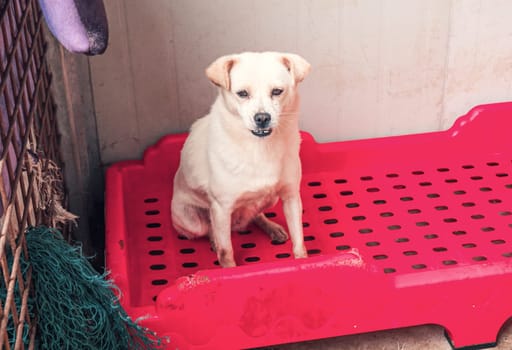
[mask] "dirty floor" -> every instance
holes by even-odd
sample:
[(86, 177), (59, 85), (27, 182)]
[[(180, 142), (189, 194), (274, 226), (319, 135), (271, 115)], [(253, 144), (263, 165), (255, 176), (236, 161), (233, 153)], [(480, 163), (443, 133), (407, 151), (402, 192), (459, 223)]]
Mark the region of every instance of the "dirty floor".
[[(333, 338), (301, 343), (268, 347), (257, 350), (453, 350), (444, 335), (444, 330), (441, 326), (429, 325), (372, 333)], [(489, 349), (502, 350), (512, 350), (512, 322), (508, 322), (503, 328), (498, 338), (498, 346)], [(463, 350), (470, 350), (467, 347)]]

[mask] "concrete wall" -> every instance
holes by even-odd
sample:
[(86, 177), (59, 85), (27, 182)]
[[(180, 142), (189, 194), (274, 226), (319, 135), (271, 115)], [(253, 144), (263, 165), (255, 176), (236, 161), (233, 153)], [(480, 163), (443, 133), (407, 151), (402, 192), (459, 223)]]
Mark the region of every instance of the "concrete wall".
[(302, 129), (309, 131), (320, 141), (342, 140), (438, 130), (448, 128), (455, 118), (478, 104), (512, 99), (512, 27), (510, 20), (512, 1), (504, 0), (248, 0), (149, 0), (107, 0), (106, 4), (111, 30), (110, 45), (106, 55), (89, 58), (98, 129), (101, 159), (104, 163), (140, 157), (144, 149), (164, 134), (185, 131), (195, 119), (207, 113), (216, 91), (204, 75), (204, 68), (219, 55), (249, 50), (271, 50), (296, 52), (308, 59), (314, 68), (302, 85)]

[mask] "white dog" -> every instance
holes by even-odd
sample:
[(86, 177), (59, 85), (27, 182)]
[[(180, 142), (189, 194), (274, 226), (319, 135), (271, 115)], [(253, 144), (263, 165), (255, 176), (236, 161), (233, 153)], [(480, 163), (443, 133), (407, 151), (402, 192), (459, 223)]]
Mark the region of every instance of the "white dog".
[(264, 217), (263, 211), (281, 199), (296, 258), (308, 257), (303, 241), (302, 218), (302, 206), (300, 195), (301, 166), (299, 156), (300, 137), (298, 125), (298, 112), (299, 100), (297, 86), (309, 72), (311, 66), (302, 57), (292, 54), (271, 52), (249, 53), (220, 57), (206, 69), (206, 75), (219, 89), (219, 94), (211, 108), (210, 113), (194, 123), (181, 153), (181, 162), (174, 179), (174, 189), (171, 207), (173, 225), (179, 233), (190, 239), (209, 234), (220, 265), (224, 267), (236, 266), (231, 239), (231, 231), (243, 230), (249, 223), (254, 223), (267, 233), (272, 240), (284, 241), (289, 238), (284, 228)]

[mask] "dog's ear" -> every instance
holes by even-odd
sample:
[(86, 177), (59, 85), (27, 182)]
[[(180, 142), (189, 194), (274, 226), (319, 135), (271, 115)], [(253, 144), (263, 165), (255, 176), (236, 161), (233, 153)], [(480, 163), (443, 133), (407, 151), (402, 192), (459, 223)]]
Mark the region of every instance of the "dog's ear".
[(282, 61), (283, 63), (294, 78), (296, 84), (302, 82), (310, 70), (311, 66), (306, 60), (297, 54), (292, 54), (288, 53), (282, 55)]
[(230, 90), (230, 71), (237, 60), (236, 55), (229, 55), (227, 56), (223, 56), (217, 59), (207, 67), (206, 72), (207, 77), (209, 78), (211, 82), (220, 87)]

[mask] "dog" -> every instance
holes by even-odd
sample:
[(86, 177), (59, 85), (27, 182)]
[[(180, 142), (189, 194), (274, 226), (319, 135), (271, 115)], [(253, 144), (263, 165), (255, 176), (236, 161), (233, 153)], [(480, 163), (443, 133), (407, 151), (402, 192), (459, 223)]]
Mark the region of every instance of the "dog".
[(179, 167), (175, 175), (171, 209), (172, 223), (178, 233), (190, 239), (208, 235), (221, 267), (236, 267), (230, 232), (243, 230), (252, 222), (268, 234), (272, 240), (282, 242), (288, 240), (288, 234), (282, 226), (268, 219), (262, 212), (281, 199), (295, 258), (304, 258), (308, 256), (303, 240), (302, 217), (302, 205), (300, 195), (301, 165), (299, 156), (300, 138), (298, 123), (299, 97), (297, 87), (310, 71), (310, 64), (299, 55), (288, 53), (266, 52), (247, 52), (217, 58), (206, 70), (206, 75), (218, 88), (218, 95), (208, 114), (194, 122), (182, 149)]

